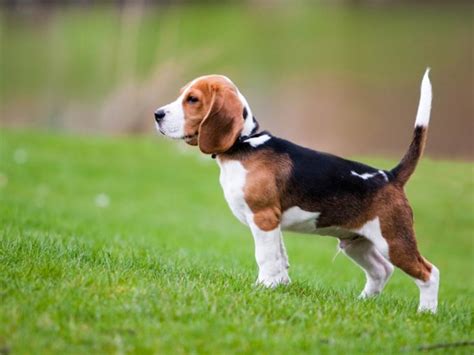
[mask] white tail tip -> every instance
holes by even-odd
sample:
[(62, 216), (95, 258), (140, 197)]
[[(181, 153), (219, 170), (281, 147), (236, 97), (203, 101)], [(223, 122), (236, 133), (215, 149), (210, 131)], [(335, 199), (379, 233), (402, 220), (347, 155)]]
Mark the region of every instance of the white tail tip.
[(415, 127), (420, 127), (418, 126), (426, 127), (428, 126), (430, 118), (431, 105), (432, 99), (432, 88), (429, 76), (430, 69), (429, 66), (426, 70), (422, 80), (421, 87), (420, 99), (417, 113), (416, 118)]

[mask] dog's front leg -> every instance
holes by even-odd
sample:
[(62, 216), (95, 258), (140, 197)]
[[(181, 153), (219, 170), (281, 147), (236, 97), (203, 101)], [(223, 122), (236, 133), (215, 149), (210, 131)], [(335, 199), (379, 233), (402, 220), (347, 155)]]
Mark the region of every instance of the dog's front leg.
[(261, 229), (253, 222), (249, 223), (255, 242), (255, 255), (259, 270), (258, 278), (256, 283), (263, 286), (272, 288), (282, 284), (287, 284), (291, 281), (288, 275), (288, 270), (289, 264), (283, 242), (280, 226), (270, 231), (265, 231)]

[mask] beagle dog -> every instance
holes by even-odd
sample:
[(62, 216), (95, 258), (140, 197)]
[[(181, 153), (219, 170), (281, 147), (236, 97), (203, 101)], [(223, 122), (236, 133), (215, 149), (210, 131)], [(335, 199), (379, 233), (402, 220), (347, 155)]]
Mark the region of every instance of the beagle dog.
[(231, 211), (243, 223), (249, 227), (254, 237), (256, 261), (259, 269), (257, 283), (267, 287), (290, 283), (288, 273), (289, 263), (282, 236), (284, 230), (335, 237), (339, 239), (339, 248), (366, 272), (366, 284), (359, 297), (366, 298), (379, 294), (390, 277), (395, 265), (413, 278), (420, 291), (419, 311), (436, 312), (439, 282), (439, 270), (419, 253), (413, 225), (413, 213), (404, 192), (404, 186), (412, 175), (422, 154), (425, 145), (430, 114), (432, 94), (428, 68), (421, 83), (421, 93), (412, 142), (401, 162), (393, 170), (380, 170), (367, 165), (303, 147), (273, 135), (266, 131), (259, 131), (259, 126), (246, 99), (230, 79), (221, 75), (200, 76), (183, 87), (176, 101), (155, 110), (156, 128), (165, 136), (183, 140), (215, 158), (220, 168), (220, 182)]

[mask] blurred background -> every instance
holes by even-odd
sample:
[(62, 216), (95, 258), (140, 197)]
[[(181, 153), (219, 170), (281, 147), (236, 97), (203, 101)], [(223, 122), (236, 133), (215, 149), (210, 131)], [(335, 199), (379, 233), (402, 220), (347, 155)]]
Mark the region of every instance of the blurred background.
[(434, 101), (427, 152), (431, 157), (466, 160), (473, 160), (473, 4), (469, 1), (398, 1), (394, 0), (280, 1), (255, 0), (239, 1), (72, 1), (0, 0), (0, 125), (85, 134), (155, 134), (153, 116), (154, 109), (176, 98), (180, 86), (199, 75), (217, 73), (229, 76), (245, 95), (262, 127), (304, 145), (345, 155), (381, 155), (400, 157), (410, 140), (418, 102), (420, 81), (426, 67), (430, 65), (434, 92)]

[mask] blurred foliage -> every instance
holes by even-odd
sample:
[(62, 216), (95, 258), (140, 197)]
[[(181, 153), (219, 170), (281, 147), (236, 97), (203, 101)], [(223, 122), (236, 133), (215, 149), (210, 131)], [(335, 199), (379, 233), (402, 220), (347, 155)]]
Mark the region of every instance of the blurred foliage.
[(422, 68), (428, 62), (434, 66), (432, 58), (441, 63), (456, 61), (453, 51), (466, 46), (471, 39), (469, 8), (442, 6), (429, 7), (419, 6), (384, 8), (351, 7), (319, 5), (279, 6), (201, 5), (158, 7), (142, 7), (136, 6), (121, 8), (109, 6), (53, 8), (46, 11), (18, 12), (2, 11), (0, 25), (1, 41), (0, 92), (3, 99), (49, 94), (64, 96), (75, 95), (86, 98), (99, 97), (129, 76), (144, 78), (156, 66), (168, 61), (185, 61), (190, 76), (200, 73), (219, 71), (242, 77), (279, 80), (283, 76), (300, 76), (320, 71), (344, 72), (353, 76), (377, 75), (381, 73), (398, 78), (403, 75), (407, 64)]
[[(375, 1), (376, 6), (370, 1), (278, 1), (252, 0), (241, 2), (185, 2), (150, 5), (150, 1), (111, 2), (82, 1), (76, 6), (42, 5), (32, 1), (29, 6), (0, 6), (0, 124), (92, 133), (109, 133), (150, 132), (153, 128), (152, 113), (158, 106), (174, 98), (179, 87), (198, 75), (220, 73), (231, 77), (248, 98), (263, 127), (307, 146), (340, 154), (393, 153), (398, 157), (404, 149), (407, 127), (411, 127), (417, 98), (418, 81), (427, 66), (431, 66), (436, 98), (427, 154), (445, 157), (472, 157), (473, 106), (472, 99), (473, 46), (472, 35), (472, 4), (454, 2), (425, 2)], [(289, 116), (298, 120), (298, 129), (293, 129), (286, 124)]]

